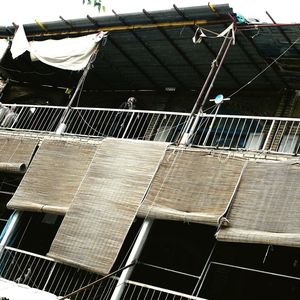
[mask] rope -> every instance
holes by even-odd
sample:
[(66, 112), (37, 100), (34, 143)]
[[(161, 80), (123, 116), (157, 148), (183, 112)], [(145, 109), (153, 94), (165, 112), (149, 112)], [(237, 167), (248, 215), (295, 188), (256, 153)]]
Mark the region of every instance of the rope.
[(285, 51), (281, 54), (272, 62), (268, 65), (260, 72), (255, 76), (248, 82), (241, 87), (230, 95), (227, 97), (229, 98), (233, 97), (235, 95), (245, 88), (245, 87), (249, 85), (261, 75), (275, 63), (283, 56), (284, 56), (286, 52), (296, 44), (300, 39), (300, 37), (298, 37)]
[(123, 267), (113, 272), (112, 272), (105, 276), (83, 287), (79, 288), (79, 289), (72, 292), (58, 299), (63, 300), (64, 300), (74, 295), (86, 290), (90, 288), (96, 284), (105, 280), (106, 279), (111, 277), (119, 272), (136, 264), (136, 262), (133, 262), (133, 263)]

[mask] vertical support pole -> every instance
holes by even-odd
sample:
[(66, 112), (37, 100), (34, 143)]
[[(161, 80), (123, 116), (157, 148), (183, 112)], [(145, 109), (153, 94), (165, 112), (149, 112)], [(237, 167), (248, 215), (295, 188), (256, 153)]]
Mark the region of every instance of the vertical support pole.
[[(125, 138), (126, 135), (130, 126), (131, 126), (131, 123), (135, 114), (135, 112), (132, 112), (131, 116), (126, 127), (122, 136), (122, 138)], [(128, 111), (127, 115), (129, 113)], [(126, 120), (126, 117), (125, 118)]]
[(97, 44), (95, 49), (93, 53), (90, 58), (88, 63), (84, 70), (82, 75), (70, 100), (64, 112), (63, 113), (58, 126), (56, 130), (56, 134), (60, 135), (65, 132), (66, 126), (66, 121), (68, 116), (70, 112), (71, 107), (76, 97), (84, 83), (85, 80), (90, 69), (92, 64), (96, 58), (97, 54), (99, 50), (100, 40)]
[[(150, 219), (145, 219), (142, 225), (141, 229), (137, 238), (130, 254), (127, 260), (126, 265), (132, 264), (132, 263), (138, 259), (140, 255), (147, 238), (154, 220)], [(112, 295), (111, 300), (120, 300), (126, 284), (126, 282), (130, 277), (133, 270), (133, 266), (126, 269), (122, 272), (117, 284), (117, 285)]]
[(188, 145), (190, 142), (190, 138), (194, 133), (197, 125), (199, 121), (200, 117), (203, 113), (203, 108), (207, 100), (212, 89), (216, 78), (220, 70), (226, 56), (228, 52), (229, 48), (233, 41), (233, 37), (229, 37), (230, 30), (225, 37), (217, 56), (213, 61), (211, 67), (210, 71), (204, 84), (197, 99), (191, 112), (190, 119), (194, 116), (197, 109), (203, 96), (203, 99), (199, 109), (196, 117), (191, 126), (191, 121), (189, 120), (186, 125), (183, 131), (183, 135), (179, 143), (182, 145)]
[(218, 106), (213, 118), (213, 119), (210, 125), (207, 133), (203, 143), (203, 146), (206, 146), (208, 140), (213, 127), (219, 110), (221, 104), (218, 104)]
[(42, 290), (45, 291), (48, 284), (50, 280), (55, 268), (57, 264), (57, 262), (54, 262), (52, 267), (49, 273), (48, 277), (44, 286)]
[(6, 230), (1, 240), (0, 245), (0, 260), (2, 256), (6, 245), (10, 242), (12, 235), (13, 235), (20, 220), (21, 216), (22, 213), (19, 211), (15, 211), (12, 216), (10, 220), (7, 222), (9, 222), (4, 230)]
[(275, 122), (275, 120), (273, 120), (270, 127), (264, 143), (262, 150), (265, 151), (268, 144), (270, 145), (268, 146), (271, 146), (271, 140), (269, 144), (269, 141), (269, 140), (271, 136), (274, 126)]
[(13, 123), (11, 127), (12, 128), (14, 128), (14, 126), (18, 120), (19, 116), (21, 116), (22, 113), (24, 109), (24, 107), (22, 107), (20, 111), (17, 115), (16, 118)]

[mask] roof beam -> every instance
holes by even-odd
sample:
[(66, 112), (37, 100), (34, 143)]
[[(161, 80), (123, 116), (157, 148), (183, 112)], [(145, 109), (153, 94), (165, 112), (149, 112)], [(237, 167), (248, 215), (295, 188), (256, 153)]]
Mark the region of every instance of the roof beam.
[(161, 88), (152, 78), (152, 77), (145, 72), (129, 55), (123, 48), (116, 43), (112, 37), (108, 36), (108, 40), (119, 50), (119, 52), (123, 54), (137, 70), (149, 81), (152, 85), (158, 89), (162, 89)]
[[(188, 64), (196, 73), (203, 81), (205, 78), (205, 77), (195, 66), (192, 62), (186, 55), (186, 54), (182, 52), (182, 51), (176, 43), (171, 39), (163, 28), (159, 27), (157, 28), (161, 33), (173, 47)], [(157, 22), (151, 14), (144, 9), (143, 8), (143, 12), (153, 24), (157, 24)]]
[[(269, 63), (266, 58), (262, 52), (257, 46), (252, 38), (251, 38), (247, 35), (245, 35), (241, 30), (241, 33), (251, 44), (259, 55), (263, 58), (267, 65), (269, 65)], [(276, 68), (272, 68), (277, 76), (283, 83), (286, 86), (284, 87), (290, 88), (289, 84), (287, 82), (284, 78), (278, 71)]]
[[(247, 57), (252, 64), (256, 69), (259, 73), (260, 72), (264, 69), (260, 67), (253, 58), (246, 50), (244, 46), (240, 43), (240, 42), (236, 37), (236, 43)], [(209, 3), (208, 4), (208, 5), (211, 10), (216, 16), (220, 18), (220, 15), (216, 8), (213, 4)], [(272, 81), (263, 73), (262, 76), (266, 79), (264, 80), (268, 81), (273, 88), (275, 87)]]
[[(116, 49), (118, 49), (121, 54), (126, 57), (137, 70), (139, 70), (140, 73), (157, 89), (161, 89), (161, 88), (145, 71), (128, 55), (126, 51), (113, 40), (111, 36), (108, 35), (108, 39)], [(100, 26), (99, 25), (97, 21), (93, 18), (88, 15), (87, 16), (88, 20), (96, 27)], [(134, 86), (132, 85), (134, 84), (130, 83), (131, 86)]]
[[(262, 72), (263, 70), (263, 68), (258, 65), (257, 64), (250, 54), (246, 51), (245, 47), (236, 39), (236, 43), (247, 57), (250, 60), (251, 64), (255, 67), (258, 72)], [(262, 75), (266, 81), (268, 81), (273, 88), (275, 88), (275, 86), (273, 82), (265, 75), (265, 73), (262, 74)]]
[[(131, 30), (130, 31), (132, 34), (141, 44), (156, 61), (162, 66), (173, 79), (183, 87), (186, 89), (187, 89), (186, 85), (178, 78), (176, 74), (174, 74), (166, 64), (155, 54), (152, 50), (141, 38), (135, 31)], [(112, 11), (115, 15), (124, 25), (128, 26), (128, 25), (124, 18), (119, 15), (113, 10)]]
[[(223, 64), (223, 68), (235, 82), (238, 85), (236, 86), (240, 86), (241, 84), (241, 83), (237, 78), (229, 69), (225, 64)], [(206, 40), (202, 40), (202, 42), (210, 53), (212, 54), (214, 58), (218, 55), (217, 54), (205, 41)], [(175, 10), (184, 20), (188, 21), (188, 19), (182, 11), (174, 4), (173, 6)], [(195, 30), (193, 26), (191, 24), (189, 27), (195, 34)], [(195, 25), (197, 25), (196, 23)]]
[[(52, 31), (28, 34), (27, 37), (30, 38), (43, 37), (62, 36), (66, 35), (67, 36), (83, 34), (95, 33), (101, 31), (109, 31), (107, 32), (115, 31), (138, 30), (145, 29), (162, 28), (175, 27), (179, 27), (191, 25), (205, 25), (228, 24), (228, 20), (214, 20), (212, 21), (208, 20), (204, 20), (197, 19), (193, 20), (176, 22), (166, 22), (147, 24), (135, 24), (127, 26), (116, 26), (116, 25), (101, 27), (98, 23), (98, 28), (90, 29), (80, 29), (72, 31)], [(0, 36), (5, 38), (9, 36), (1, 34)], [(86, 17), (90, 20), (91, 19), (96, 20), (88, 16)]]
[(61, 16), (58, 17), (64, 22), (62, 23), (64, 23), (68, 26), (73, 30), (75, 30), (74, 26), (71, 24), (72, 23), (68, 21)]
[[(299, 50), (296, 46), (287, 35), (283, 29), (282, 27), (277, 27), (279, 31), (283, 36), (289, 44), (293, 44), (292, 47), (297, 53), (299, 55), (300, 55), (300, 51)], [(273, 24), (277, 24), (276, 22), (268, 12), (266, 10), (266, 13), (273, 23)]]

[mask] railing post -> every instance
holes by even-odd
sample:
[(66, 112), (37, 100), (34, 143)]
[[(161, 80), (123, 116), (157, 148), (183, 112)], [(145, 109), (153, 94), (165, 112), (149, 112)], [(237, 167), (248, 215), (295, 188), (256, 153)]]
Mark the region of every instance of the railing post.
[(16, 118), (13, 123), (11, 127), (12, 129), (14, 126), (18, 120), (18, 118), (21, 114), (24, 109), (24, 107), (22, 107), (20, 111), (17, 115)]
[(207, 133), (204, 140), (203, 145), (204, 146), (206, 146), (206, 144), (208, 140), (213, 127), (218, 113), (220, 107), (220, 103), (217, 108), (212, 121), (210, 125)]
[(264, 143), (262, 150), (265, 151), (269, 141), (271, 135), (274, 127), (275, 121), (276, 120), (273, 120), (270, 127)]
[(131, 116), (126, 127), (122, 136), (123, 139), (125, 137), (129, 127), (130, 127), (132, 121), (135, 114), (135, 112), (132, 112)]
[(100, 41), (99, 41), (96, 46), (86, 66), (83, 71), (83, 73), (80, 79), (79, 80), (75, 90), (67, 106), (60, 119), (59, 124), (56, 131), (56, 134), (60, 135), (65, 132), (66, 126), (66, 121), (68, 117), (74, 101), (78, 94), (79, 94), (80, 90), (83, 86), (88, 73), (91, 68), (91, 66), (95, 59), (99, 50)]
[(14, 211), (13, 215), (12, 215), (7, 224), (7, 228), (5, 225), (5, 231), (1, 240), (0, 245), (0, 260), (2, 256), (5, 248), (10, 241), (12, 236), (13, 235), (18, 224), (20, 220), (22, 212), (18, 211)]
[[(153, 221), (152, 219), (145, 219), (142, 225), (141, 229), (137, 238), (130, 254), (126, 263), (126, 265), (130, 265), (131, 264), (138, 259), (145, 243), (148, 235), (150, 231)], [(117, 284), (117, 285), (112, 295), (111, 300), (120, 300), (127, 280), (129, 279), (131, 274), (133, 270), (133, 266), (131, 267), (126, 269), (122, 272)]]
[(47, 279), (45, 284), (43, 288), (43, 290), (44, 292), (49, 282), (52, 275), (57, 264), (57, 262), (54, 262), (54, 263), (50, 271)]

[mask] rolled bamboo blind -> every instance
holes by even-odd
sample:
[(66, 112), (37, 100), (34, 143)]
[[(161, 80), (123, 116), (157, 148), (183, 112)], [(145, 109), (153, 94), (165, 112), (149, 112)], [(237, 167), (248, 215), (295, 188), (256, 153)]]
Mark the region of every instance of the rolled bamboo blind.
[(139, 216), (148, 216), (152, 218), (200, 223), (217, 226), (219, 217), (224, 213), (233, 193), (244, 164), (243, 160), (235, 158), (229, 158), (225, 155), (218, 155), (214, 156), (206, 152), (194, 150), (168, 150), (150, 188), (149, 192), (138, 213)]
[(48, 255), (65, 263), (102, 274), (108, 274), (113, 265), (129, 229), (136, 215), (139, 206), (146, 192), (160, 161), (164, 154), (167, 144), (153, 142), (111, 139), (105, 139), (98, 148), (87, 174), (82, 183), (61, 225), (49, 251)]
[(217, 239), (221, 241), (252, 243), (269, 244), (285, 246), (300, 247), (300, 169), (299, 164), (285, 163), (276, 163), (250, 162), (245, 170), (241, 183), (232, 206), (228, 213), (229, 226), (221, 228), (217, 234)]
[(96, 146), (92, 144), (73, 142), (62, 140), (43, 140), (28, 170), (13, 197), (9, 202), (7, 206), (9, 208), (29, 211), (44, 212), (58, 214), (63, 214), (67, 211), (82, 180), (86, 173), (90, 163), (96, 150)]

